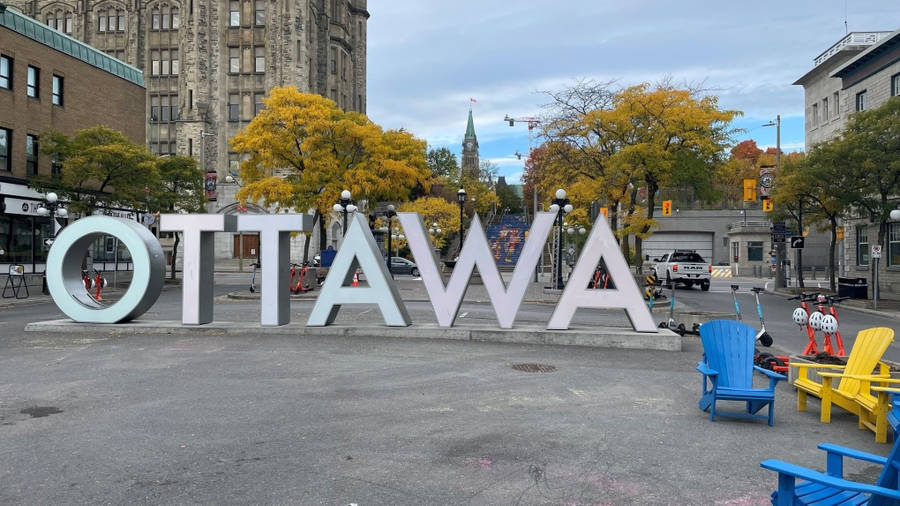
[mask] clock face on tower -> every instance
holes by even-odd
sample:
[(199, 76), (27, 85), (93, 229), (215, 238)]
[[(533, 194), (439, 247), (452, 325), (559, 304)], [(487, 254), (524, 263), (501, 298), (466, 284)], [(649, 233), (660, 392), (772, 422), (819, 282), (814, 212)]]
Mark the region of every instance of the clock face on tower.
[(473, 143), (472, 141), (468, 141), (467, 143), (466, 141), (466, 148), (471, 149), (473, 148)]

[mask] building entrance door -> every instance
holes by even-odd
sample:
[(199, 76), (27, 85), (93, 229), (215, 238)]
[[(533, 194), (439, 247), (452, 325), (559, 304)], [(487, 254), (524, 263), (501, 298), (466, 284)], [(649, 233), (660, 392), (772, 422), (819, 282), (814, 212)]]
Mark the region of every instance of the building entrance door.
[[(248, 259), (255, 259), (259, 258), (259, 234), (247, 234), (246, 232), (243, 236), (243, 258)], [(241, 258), (240, 250), (241, 240), (241, 234), (235, 234), (233, 237), (233, 258)]]

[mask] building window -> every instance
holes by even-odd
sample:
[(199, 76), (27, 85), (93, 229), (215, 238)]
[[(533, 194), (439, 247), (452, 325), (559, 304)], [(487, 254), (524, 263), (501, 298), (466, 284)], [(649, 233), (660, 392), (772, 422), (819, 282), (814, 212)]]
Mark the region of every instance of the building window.
[(26, 175), (31, 176), (37, 174), (38, 154), (38, 140), (37, 136), (30, 134), (26, 134)]
[(39, 98), (40, 88), (40, 69), (33, 66), (27, 66), (27, 97)]
[(235, 172), (239, 169), (240, 165), (240, 154), (233, 152), (228, 152), (229, 168), (229, 172)]
[(254, 116), (257, 115), (265, 108), (263, 100), (264, 98), (264, 93), (260, 92), (256, 92), (258, 93), (254, 93)]
[(228, 96), (228, 121), (239, 121), (239, 111), (240, 107), (239, 102), (239, 95), (236, 93), (230, 93)]
[(864, 90), (856, 94), (856, 111), (862, 111), (866, 110), (867, 106), (867, 90)]
[(237, 47), (229, 47), (229, 73), (235, 74), (240, 72), (240, 49)]
[(330, 72), (332, 75), (336, 75), (337, 71), (337, 52), (336, 48), (332, 48), (331, 50), (330, 65)]
[(869, 247), (867, 233), (867, 228), (864, 226), (856, 226), (856, 240), (857, 244), (856, 265), (861, 266), (869, 266)]
[(72, 12), (66, 12), (65, 15), (65, 28), (64, 33), (71, 35), (72, 33), (73, 20), (73, 16)]
[(888, 238), (889, 236), (888, 245), (888, 266), (900, 266), (900, 223), (895, 222), (889, 224)]
[(258, 46), (254, 48), (254, 71), (257, 73), (265, 73), (265, 46)]
[(180, 28), (180, 16), (178, 8), (173, 7), (171, 10), (171, 22), (170, 29), (176, 30)]
[(255, 0), (254, 7), (254, 24), (257, 26), (265, 26), (265, 0)]
[(58, 177), (61, 173), (62, 164), (61, 164), (56, 156), (54, 156), (51, 161), (51, 175), (54, 177)]
[(829, 119), (829, 104), (828, 99), (827, 97), (822, 100), (822, 114), (823, 122), (827, 122)]
[(834, 92), (832, 98), (832, 106), (834, 113), (835, 118), (840, 116), (839, 101), (839, 92)]
[(818, 104), (812, 104), (811, 121), (812, 126), (817, 126), (819, 122)]
[(12, 131), (4, 128), (0, 128), (0, 170), (9, 172), (11, 169), (11, 145)]
[(891, 96), (900, 96), (900, 73), (891, 76)]
[(52, 104), (62, 107), (63, 106), (64, 84), (64, 78), (57, 75), (52, 75)]
[(178, 75), (180, 68), (180, 63), (177, 49), (156, 49), (151, 51), (151, 74), (165, 76), (173, 75)]
[(8, 89), (8, 90), (12, 89), (13, 79), (12, 81), (13, 65), (13, 59), (5, 55), (0, 55), (0, 88)]
[(151, 96), (151, 112), (150, 117), (151, 121), (158, 123), (168, 123), (179, 119), (178, 100), (178, 94), (173, 95), (155, 95)]
[(747, 241), (748, 249), (748, 261), (763, 261), (763, 242), (759, 241)]
[(230, 7), (229, 26), (234, 27), (240, 27), (240, 2), (237, 0), (230, 0)]
[(171, 75), (178, 75), (180, 71), (179, 49), (171, 49)]
[(161, 13), (158, 7), (154, 7), (152, 11), (152, 25), (151, 23), (152, 30), (160, 30), (162, 25), (161, 24)]

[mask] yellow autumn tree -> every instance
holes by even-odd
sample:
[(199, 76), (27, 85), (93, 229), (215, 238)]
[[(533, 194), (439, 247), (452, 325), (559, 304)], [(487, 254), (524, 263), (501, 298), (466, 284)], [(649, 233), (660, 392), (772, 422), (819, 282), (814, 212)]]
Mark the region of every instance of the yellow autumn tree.
[(325, 246), (323, 211), (327, 213), (338, 199), (342, 190), (349, 189), (356, 200), (368, 200), (371, 205), (379, 201), (408, 201), (411, 188), (422, 187), (428, 190), (430, 175), (425, 161), (426, 143), (404, 130), (384, 130), (361, 113), (342, 111), (333, 101), (319, 95), (302, 93), (293, 87), (274, 87), (264, 102), (265, 108), (259, 112), (247, 127), (231, 140), (232, 149), (248, 157), (241, 165), (240, 173), (245, 184), (237, 196), (243, 201), (262, 202), (277, 209), (315, 210), (320, 232), (321, 249)]
[[(459, 230), (460, 222), (458, 205), (439, 197), (426, 196), (413, 201), (402, 204), (397, 211), (404, 212), (414, 212), (420, 215), (435, 247), (442, 248), (447, 244), (448, 238)], [(432, 233), (435, 223), (441, 231), (440, 233)], [(399, 240), (398, 247), (405, 247), (405, 240)]]

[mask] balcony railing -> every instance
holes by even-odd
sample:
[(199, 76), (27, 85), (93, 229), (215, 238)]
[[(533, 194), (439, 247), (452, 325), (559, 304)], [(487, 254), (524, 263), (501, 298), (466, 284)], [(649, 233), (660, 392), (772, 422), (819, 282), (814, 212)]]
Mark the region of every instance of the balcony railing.
[(880, 31), (878, 32), (851, 32), (824, 52), (814, 59), (814, 67), (819, 65), (827, 60), (832, 56), (848, 46), (866, 46), (873, 45), (893, 32)]

